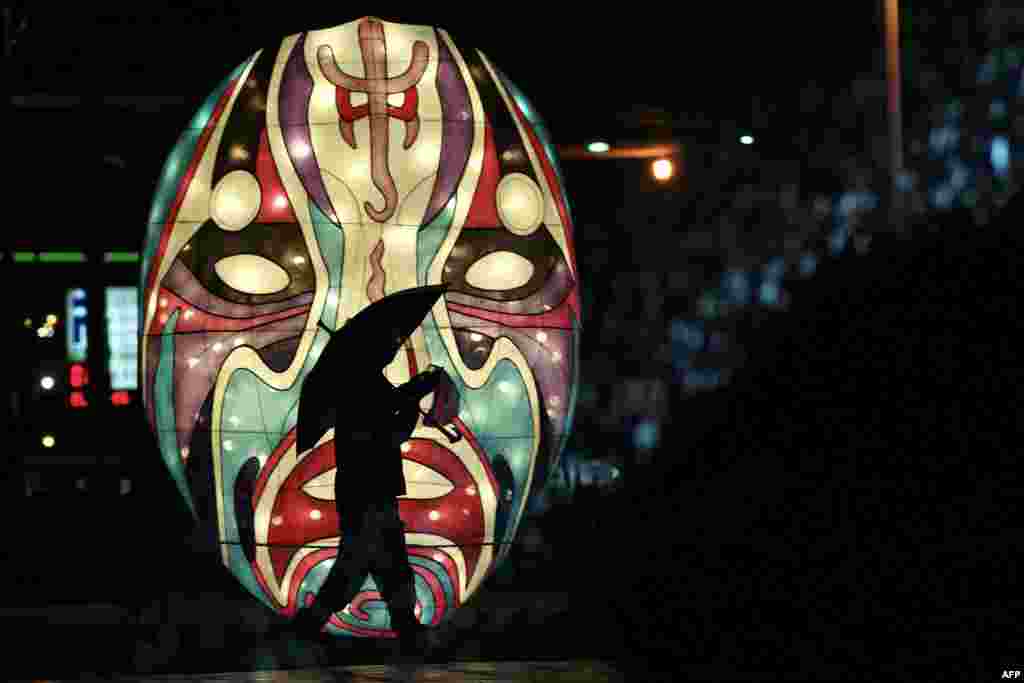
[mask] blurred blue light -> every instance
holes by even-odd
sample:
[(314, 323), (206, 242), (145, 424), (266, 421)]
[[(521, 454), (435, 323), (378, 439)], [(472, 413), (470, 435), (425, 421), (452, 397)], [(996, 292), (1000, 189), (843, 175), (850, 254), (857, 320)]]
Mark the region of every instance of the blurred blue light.
[(944, 209), (950, 208), (953, 202), (955, 192), (947, 185), (943, 185), (934, 189), (930, 192), (930, 196), (933, 206)]
[(909, 191), (913, 189), (915, 185), (915, 178), (910, 172), (902, 171), (896, 177), (896, 186), (902, 191)]
[(778, 303), (779, 295), (779, 286), (773, 282), (765, 282), (761, 284), (759, 297), (761, 302), (763, 304), (773, 305)]
[(929, 136), (929, 147), (934, 156), (942, 156), (955, 147), (959, 139), (959, 130), (954, 126), (948, 124), (940, 128), (932, 130)]
[(994, 56), (990, 56), (986, 60), (978, 69), (977, 74), (977, 78), (981, 83), (986, 84), (990, 83), (995, 79), (997, 65), (996, 64)]
[(837, 207), (837, 211), (838, 217), (842, 220), (846, 220), (853, 212), (872, 210), (878, 207), (878, 196), (872, 192), (862, 191), (849, 191), (842, 194)]
[(783, 257), (779, 256), (771, 258), (764, 269), (764, 279), (776, 282), (782, 279), (785, 271), (785, 261)]
[(993, 168), (996, 174), (1003, 176), (1008, 172), (1010, 160), (1010, 148), (1008, 139), (1004, 136), (997, 136), (992, 140), (990, 156)]
[(947, 163), (947, 167), (951, 170), (952, 174), (949, 183), (955, 193), (965, 188), (970, 177), (970, 172), (966, 165), (956, 157)]
[(737, 270), (730, 270), (723, 274), (723, 281), (722, 286), (725, 291), (728, 302), (741, 305), (750, 303), (752, 295), (749, 279), (749, 275), (745, 272)]
[(585, 472), (581, 473), (580, 482), (584, 485), (589, 485), (606, 486), (619, 477), (619, 469), (610, 463), (599, 461), (589, 461), (581, 463), (581, 467), (585, 468)]
[(703, 321), (690, 321), (675, 319), (672, 323), (670, 329), (670, 336), (674, 342), (682, 343), (688, 350), (698, 351), (702, 349), (704, 345), (704, 340)]
[(686, 372), (685, 385), (693, 387), (712, 387), (720, 384), (721, 378), (721, 371), (718, 369), (693, 369)]
[(833, 231), (830, 240), (829, 246), (831, 255), (835, 256), (842, 252), (845, 248), (847, 244), (849, 235), (847, 227), (844, 225), (839, 225)]
[(948, 122), (954, 122), (959, 121), (961, 116), (963, 107), (961, 101), (958, 99), (953, 99), (947, 106), (944, 115), (944, 119)]
[(660, 440), (660, 429), (657, 421), (652, 419), (646, 419), (641, 421), (634, 427), (633, 434), (633, 443), (635, 448), (642, 450), (647, 450), (655, 448), (658, 444)]
[(799, 269), (801, 276), (810, 276), (815, 272), (817, 264), (817, 258), (815, 254), (811, 253), (806, 253), (801, 256)]
[(997, 119), (1006, 115), (1007, 111), (1007, 105), (1004, 99), (995, 99), (990, 104), (990, 118)]

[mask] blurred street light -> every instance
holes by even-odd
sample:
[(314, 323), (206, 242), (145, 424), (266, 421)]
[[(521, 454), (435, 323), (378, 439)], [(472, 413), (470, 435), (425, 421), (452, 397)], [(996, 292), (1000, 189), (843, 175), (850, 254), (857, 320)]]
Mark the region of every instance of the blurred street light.
[(588, 152), (595, 153), (604, 153), (609, 151), (610, 147), (609, 143), (602, 141), (595, 141), (588, 144), (586, 148)]
[(53, 388), (55, 384), (55, 379), (51, 376), (45, 376), (41, 378), (40, 383), (41, 387), (45, 390), (49, 390)]
[(884, 27), (883, 44), (886, 58), (887, 106), (889, 129), (890, 155), (890, 200), (889, 204), (890, 220), (897, 222), (902, 208), (902, 195), (898, 185), (903, 169), (903, 141), (902, 136), (900, 50), (899, 19), (899, 0), (884, 0)]
[(655, 178), (660, 181), (666, 181), (672, 178), (674, 171), (673, 163), (668, 159), (663, 158), (655, 161), (652, 165), (652, 172)]
[(753, 136), (749, 135), (744, 135), (740, 137), (740, 142), (745, 145), (753, 144), (754, 140)]
[(559, 158), (563, 160), (591, 160), (659, 158), (678, 155), (682, 150), (682, 146), (679, 142), (617, 141), (615, 146), (604, 152), (594, 152), (586, 144), (559, 145), (558, 150)]
[(44, 448), (52, 448), (55, 444), (55, 438), (51, 435), (47, 434), (42, 437), (41, 442)]

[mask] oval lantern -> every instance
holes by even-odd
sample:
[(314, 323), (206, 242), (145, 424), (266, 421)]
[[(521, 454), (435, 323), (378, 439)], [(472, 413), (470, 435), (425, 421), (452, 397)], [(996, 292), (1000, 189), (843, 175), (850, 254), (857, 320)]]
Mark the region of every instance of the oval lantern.
[[(295, 452), (295, 428), (300, 390), (331, 334), (368, 304), (394, 291), (446, 282), (451, 287), (384, 373), (397, 386), (433, 363), (448, 371), (460, 395), (460, 413), (451, 426), (464, 437), (455, 443), (421, 421), (401, 450), (408, 492), (399, 502), (422, 623), (437, 625), (467, 601), (508, 554), (531, 495), (543, 487), (569, 436), (576, 396), (581, 319), (572, 223), (562, 175), (547, 129), (525, 96), (482, 52), (458, 47), (444, 30), (365, 18), (332, 28), (296, 34), (254, 54), (225, 78), (200, 108), (168, 157), (154, 197), (143, 254), (140, 370), (147, 418), (158, 439), (161, 456), (191, 512), (217, 542), (224, 566), (259, 600), (285, 617), (313, 598), (343, 545), (333, 498), (335, 470), (332, 430), (307, 452)], [(352, 602), (333, 616), (327, 630), (337, 635), (390, 636), (388, 613), (371, 578)], [(340, 397), (346, 390), (344, 376), (337, 378)]]

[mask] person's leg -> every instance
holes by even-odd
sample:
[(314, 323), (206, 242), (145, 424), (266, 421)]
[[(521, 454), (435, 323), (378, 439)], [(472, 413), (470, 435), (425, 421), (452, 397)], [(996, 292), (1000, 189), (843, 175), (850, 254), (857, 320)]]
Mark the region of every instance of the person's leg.
[(366, 526), (364, 522), (365, 510), (349, 510), (343, 515), (342, 544), (328, 575), (310, 606), (300, 610), (297, 619), (302, 619), (306, 626), (313, 626), (318, 630), (322, 629), (330, 619), (331, 615), (347, 606), (359, 591), (365, 581), (369, 568), (369, 550), (367, 542), (371, 535), (363, 533)]
[(368, 566), (365, 555), (358, 547), (346, 547), (345, 552), (340, 552), (313, 602), (306, 610), (308, 616), (304, 617), (317, 625), (318, 630), (323, 628), (333, 614), (347, 606), (359, 591), (365, 581), (368, 571)]
[(415, 600), (414, 575), (408, 559), (404, 536), (404, 527), (398, 515), (396, 500), (393, 509), (380, 533), (381, 548), (370, 568), (380, 589), (382, 598), (387, 603), (393, 631), (397, 631), (400, 637), (414, 634), (422, 628), (415, 614)]
[(406, 558), (401, 558), (405, 563), (405, 567), (380, 567), (373, 570), (374, 578), (381, 590), (382, 599), (386, 602), (391, 620), (392, 629), (401, 634), (406, 631), (416, 631), (420, 625), (415, 615), (415, 604), (416, 600), (413, 573)]

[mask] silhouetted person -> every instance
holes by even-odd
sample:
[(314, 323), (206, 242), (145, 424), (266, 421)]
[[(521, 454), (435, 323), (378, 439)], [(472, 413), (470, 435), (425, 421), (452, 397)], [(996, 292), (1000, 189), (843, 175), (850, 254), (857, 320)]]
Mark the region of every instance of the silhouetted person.
[(368, 573), (372, 574), (389, 611), (392, 629), (398, 633), (403, 652), (416, 647), (417, 636), (424, 630), (414, 614), (415, 597), (413, 572), (408, 561), (403, 524), (399, 516), (397, 497), (407, 494), (400, 447), (410, 436), (417, 423), (419, 401), (437, 387), (443, 371), (434, 366), (396, 389), (381, 372), (382, 363), (368, 363), (340, 381), (334, 439), (337, 468), (335, 479), (335, 499), (341, 527), (340, 551), (312, 606), (301, 608), (293, 623), (296, 629), (307, 635), (319, 634), (333, 613), (343, 609), (359, 592)]

